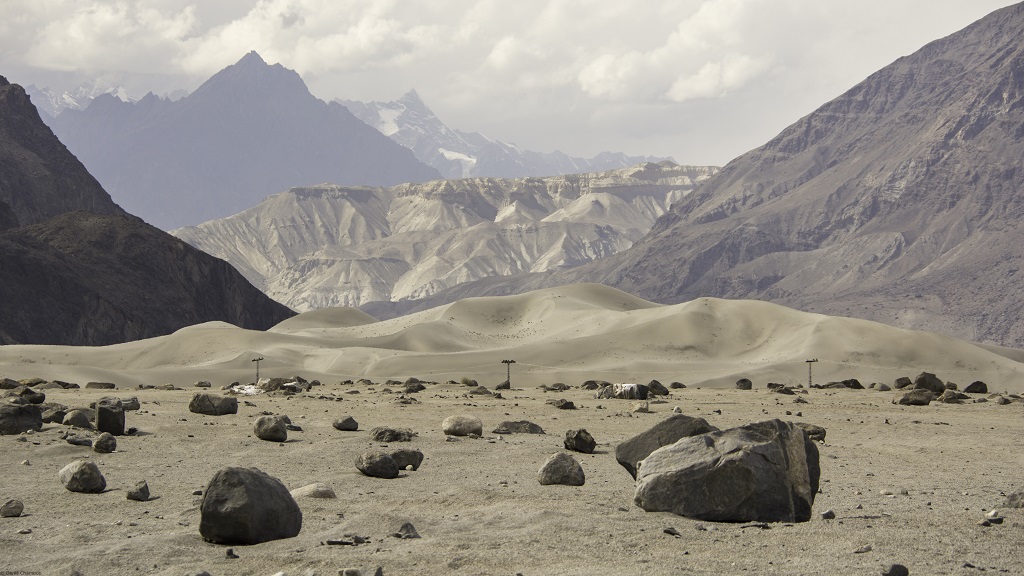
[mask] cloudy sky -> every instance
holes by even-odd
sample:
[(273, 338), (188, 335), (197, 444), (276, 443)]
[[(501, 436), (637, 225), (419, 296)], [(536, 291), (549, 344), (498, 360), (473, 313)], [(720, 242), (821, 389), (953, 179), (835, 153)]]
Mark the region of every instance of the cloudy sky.
[(675, 157), (681, 163), (719, 165), (766, 141), (788, 125), (892, 61), (1011, 3), (1006, 0), (646, 0), (632, 2), (605, 0), (102, 0), (0, 0), (0, 74), (19, 84), (66, 89), (88, 79), (124, 86), (133, 96), (196, 88), (202, 81), (251, 50), (300, 73), (314, 94), (323, 99), (394, 100), (413, 87), (447, 125), (533, 149), (589, 156), (604, 150)]

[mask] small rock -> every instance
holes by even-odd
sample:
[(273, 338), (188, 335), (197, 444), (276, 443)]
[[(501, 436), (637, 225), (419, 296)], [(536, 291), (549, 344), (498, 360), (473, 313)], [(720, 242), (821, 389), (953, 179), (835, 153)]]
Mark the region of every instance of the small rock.
[(70, 410), (65, 416), (62, 422), (63, 425), (87, 429), (93, 428), (92, 427), (88, 414), (82, 410)]
[(867, 553), (873, 550), (873, 548), (870, 544), (859, 547), (855, 550), (854, 551), (855, 554)]
[(741, 378), (736, 382), (735, 387), (738, 390), (752, 390), (753, 385), (751, 380), (745, 378)]
[(545, 433), (542, 427), (530, 421), (523, 420), (521, 421), (504, 421), (496, 428), (492, 432), (496, 434), (512, 434), (516, 433), (541, 434)]
[(398, 429), (387, 427), (375, 427), (368, 432), (374, 441), (386, 443), (395, 442), (410, 442), (417, 434), (409, 429)]
[(24, 505), (22, 501), (16, 499), (12, 499), (4, 503), (0, 508), (0, 517), (10, 518), (11, 517), (20, 517), (24, 510)]
[(133, 487), (127, 491), (126, 498), (129, 500), (144, 502), (148, 501), (151, 496), (147, 481), (145, 480), (141, 480)]
[(80, 493), (100, 493), (106, 488), (106, 482), (95, 463), (78, 460), (67, 465), (59, 471), (59, 476), (60, 480), (67, 490)]
[(829, 509), (821, 513), (821, 518), (825, 520), (831, 520), (836, 518), (836, 514), (833, 510)]
[(358, 431), (358, 422), (351, 416), (345, 416), (345, 417), (335, 420), (333, 424), (334, 428), (340, 431)]
[(262, 416), (255, 421), (254, 428), (254, 433), (259, 439), (274, 442), (285, 442), (287, 439), (287, 421), (281, 416), (275, 416)]
[(673, 406), (672, 412), (676, 414), (681, 414), (682, 412), (681, 407), (677, 406), (675, 406), (674, 408)]
[(899, 564), (891, 564), (882, 569), (882, 576), (909, 576), (909, 570), (906, 566)]
[(302, 497), (320, 499), (333, 499), (337, 498), (335, 491), (328, 485), (321, 483), (313, 483), (293, 490), (289, 493), (295, 498), (300, 498)]
[(412, 539), (421, 538), (421, 537), (411, 522), (404, 522), (397, 532), (393, 533), (392, 536), (402, 539)]
[(646, 401), (640, 401), (632, 403), (630, 411), (633, 413), (650, 413), (649, 403)]
[(114, 436), (108, 432), (103, 432), (93, 443), (93, 448), (96, 453), (111, 453), (115, 451), (117, 446), (117, 442)]
[(65, 441), (69, 444), (90, 447), (92, 448), (93, 442), (90, 438), (77, 436), (78, 435), (69, 435), (65, 437)]
[(571, 401), (564, 399), (558, 399), (549, 403), (556, 408), (564, 410), (572, 410), (576, 409), (575, 404)]
[(585, 429), (574, 429), (566, 431), (564, 442), (564, 447), (569, 450), (588, 454), (593, 453), (596, 446), (596, 442), (590, 433)]
[(827, 432), (823, 427), (803, 422), (795, 422), (796, 426), (803, 430), (809, 439), (816, 442), (824, 442)]
[(461, 415), (454, 415), (446, 418), (442, 423), (442, 430), (444, 434), (452, 436), (460, 436), (481, 435), (483, 430), (481, 420), (475, 416)]
[(388, 453), (381, 451), (370, 451), (360, 455), (356, 460), (356, 467), (364, 474), (368, 476), (387, 479), (392, 479), (398, 477), (399, 473), (399, 469), (398, 465), (392, 457)]
[(399, 449), (388, 452), (399, 468), (413, 471), (418, 470), (425, 457), (421, 451), (413, 449)]
[(560, 452), (551, 456), (542, 466), (538, 472), (538, 480), (541, 485), (559, 485), (582, 486), (585, 482), (585, 474), (579, 463), (570, 455), (564, 452)]

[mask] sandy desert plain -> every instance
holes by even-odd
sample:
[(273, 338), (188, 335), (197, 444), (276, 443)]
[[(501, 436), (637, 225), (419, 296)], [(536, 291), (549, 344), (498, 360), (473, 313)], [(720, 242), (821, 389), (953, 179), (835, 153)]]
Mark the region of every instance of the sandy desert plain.
[[(880, 574), (889, 563), (905, 564), (911, 574), (1024, 573), (1024, 510), (1002, 507), (1007, 495), (1024, 490), (1024, 403), (1014, 396), (1024, 391), (1024, 368), (1019, 351), (980, 347), (944, 336), (903, 330), (865, 321), (809, 314), (762, 302), (703, 299), (672, 306), (656, 305), (602, 286), (580, 285), (510, 297), (473, 299), (381, 323), (351, 308), (302, 313), (264, 333), (215, 323), (193, 326), (164, 337), (106, 347), (12, 346), (0, 347), (0, 378), (114, 382), (118, 390), (46, 389), (47, 401), (82, 407), (103, 396), (139, 397), (141, 408), (126, 415), (136, 433), (117, 437), (117, 451), (106, 455), (61, 440), (64, 425), (48, 424), (38, 433), (0, 437), (0, 500), (19, 499), (25, 504), (24, 516), (0, 519), (0, 574), (246, 574), (333, 575), (346, 568), (386, 574)], [(676, 407), (722, 429), (771, 418), (812, 423), (828, 430), (820, 448), (821, 487), (809, 522), (762, 524), (712, 523), (641, 509), (633, 503), (634, 481), (613, 457), (616, 445), (668, 417)], [(334, 488), (336, 499), (297, 498), (304, 519), (299, 536), (250, 546), (225, 546), (204, 542), (199, 532), (201, 490), (217, 470), (229, 465), (258, 467), (293, 489), (319, 482)], [(892, 403), (895, 392), (811, 389), (792, 397), (768, 391), (767, 382), (807, 387), (807, 359), (813, 358), (815, 384), (857, 377), (865, 386), (927, 371), (962, 387), (977, 379), (1013, 402), (1001, 405), (994, 401), (902, 406)], [(252, 382), (257, 356), (262, 377), (301, 377), (322, 382), (307, 393), (243, 396), (235, 415), (205, 416), (187, 410), (198, 380), (212, 381), (214, 394), (232, 382)], [(364, 476), (353, 466), (356, 456), (378, 446), (366, 431), (381, 425), (411, 428), (419, 435), (406, 445), (426, 454), (421, 468), (388, 480)], [(586, 428), (599, 443), (594, 454), (572, 453), (587, 474), (584, 486), (539, 485), (536, 472), (572, 428)], [(590, 379), (614, 382), (681, 382), (687, 386), (650, 402), (650, 413), (632, 413), (630, 400), (597, 399), (580, 385)], [(108, 480), (102, 494), (72, 493), (58, 481), (58, 470), (76, 458), (94, 461)], [(252, 423), (263, 412), (288, 415), (299, 427), (282, 444), (255, 438)], [(441, 420), (456, 413), (477, 416), (485, 423), (482, 438), (447, 439)], [(471, 395), (460, 381), (466, 376), (493, 390), (505, 377), (504, 359), (513, 359), (511, 385), (501, 396)], [(525, 419), (544, 427), (544, 435), (490, 433), (500, 422)], [(387, 382), (412, 377), (433, 382), (401, 404), (401, 387)], [(127, 500), (125, 491), (145, 478), (154, 497), (145, 503)], [(356, 432), (338, 432), (331, 423), (348, 414), (360, 423)], [(402, 540), (391, 536), (405, 522), (412, 522), (422, 538)], [(985, 527), (978, 524), (994, 508), (1005, 521)], [(354, 534), (367, 540), (359, 545), (328, 545), (327, 540), (351, 540)], [(547, 401), (571, 399), (578, 409), (558, 410)], [(558, 381), (572, 387), (557, 393), (538, 388)], [(754, 381), (753, 391), (734, 389), (742, 376)], [(171, 383), (177, 390), (140, 388)]]

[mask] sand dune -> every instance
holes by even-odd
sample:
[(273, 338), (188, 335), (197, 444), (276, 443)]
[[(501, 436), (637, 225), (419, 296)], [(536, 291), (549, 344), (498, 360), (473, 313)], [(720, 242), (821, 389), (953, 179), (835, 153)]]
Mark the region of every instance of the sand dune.
[(356, 309), (325, 309), (301, 314), (265, 332), (244, 330), (220, 322), (193, 326), (164, 337), (99, 348), (10, 346), (0, 349), (0, 374), (13, 378), (38, 377), (81, 382), (100, 378), (127, 387), (139, 384), (189, 384), (201, 379), (220, 385), (254, 379), (253, 358), (263, 357), (260, 374), (270, 376), (298, 375), (327, 382), (348, 379), (402, 379), (412, 376), (437, 382), (469, 376), (491, 386), (505, 379), (504, 359), (515, 359), (514, 379), (521, 384), (577, 383), (590, 379), (645, 382), (654, 379), (683, 382), (689, 386), (729, 387), (739, 377), (790, 384), (807, 383), (806, 359), (817, 358), (815, 381), (857, 378), (866, 384), (929, 371), (960, 384), (983, 379), (995, 390), (1024, 391), (1024, 366), (1004, 354), (943, 336), (899, 329), (868, 321), (805, 313), (764, 302), (704, 298), (672, 306), (656, 305), (603, 285), (581, 284), (507, 297), (475, 298), (379, 323)]

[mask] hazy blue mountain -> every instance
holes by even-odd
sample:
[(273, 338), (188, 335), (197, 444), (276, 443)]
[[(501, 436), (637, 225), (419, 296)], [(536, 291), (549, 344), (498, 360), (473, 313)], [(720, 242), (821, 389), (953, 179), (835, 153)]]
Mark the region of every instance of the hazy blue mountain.
[(297, 73), (278, 64), (269, 65), (253, 52), (213, 76), (190, 95), (173, 102), (150, 94), (136, 102), (125, 102), (110, 94), (99, 95), (83, 110), (68, 109), (50, 121), (55, 133), (125, 209), (166, 230), (229, 215), (256, 204), (269, 194), (294, 186), (331, 182), (349, 185), (389, 185), (438, 179), (440, 173), (416, 160), (412, 153), (355, 118), (344, 106), (315, 99)]
[(645, 162), (658, 162), (669, 158), (629, 156), (622, 153), (605, 152), (591, 158), (572, 157), (559, 151), (543, 153), (520, 149), (514, 145), (494, 140), (475, 132), (465, 132), (449, 128), (426, 105), (414, 89), (396, 101), (367, 103), (345, 100), (334, 101), (344, 105), (363, 121), (400, 144), (412, 150), (421, 161), (437, 169), (446, 179), (481, 177), (512, 178), (533, 177), (599, 172), (630, 167)]

